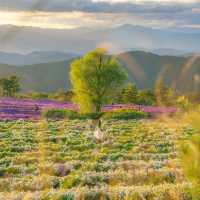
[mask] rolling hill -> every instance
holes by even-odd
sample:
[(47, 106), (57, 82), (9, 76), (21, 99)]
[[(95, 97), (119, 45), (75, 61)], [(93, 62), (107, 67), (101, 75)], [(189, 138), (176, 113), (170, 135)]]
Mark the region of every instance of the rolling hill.
[[(139, 88), (153, 88), (155, 85), (157, 79), (161, 76), (163, 76), (166, 83), (171, 85), (172, 84), (176, 86), (180, 89), (186, 90), (199, 89), (200, 87), (200, 57), (196, 56), (188, 57), (166, 56), (161, 56), (154, 54), (146, 52), (140, 51), (132, 51), (130, 52), (122, 53), (117, 56), (127, 70), (129, 74), (130, 80), (134, 81)], [(30, 65), (17, 66), (4, 64), (0, 64), (0, 78), (12, 75), (16, 75), (21, 78), (22, 88), (23, 92), (31, 91), (50, 92), (55, 91), (61, 89), (70, 89), (69, 72), (69, 68), (70, 62), (74, 59), (69, 59), (71, 60), (65, 61), (53, 62), (40, 64)]]
[(177, 89), (187, 91), (196, 90), (200, 88), (200, 56), (196, 55), (196, 56), (183, 57), (173, 56), (159, 56), (155, 54), (151, 53), (138, 51), (128, 52), (119, 55), (119, 58), (128, 71), (131, 79), (136, 83), (139, 88), (151, 88), (155, 86), (157, 80), (162, 77), (166, 84), (173, 86)]
[(74, 53), (68, 53), (53, 51), (35, 51), (28, 54), (11, 53), (5, 52), (0, 52), (0, 63), (3, 63), (11, 65), (29, 65), (45, 63), (61, 61), (68, 60), (78, 56), (80, 56)]
[(65, 89), (69, 88), (69, 75), (68, 77), (69, 65), (70, 61), (61, 61), (57, 62), (48, 63), (32, 65), (16, 66), (8, 65), (4, 64), (0, 64), (0, 77), (6, 77), (11, 75), (15, 75), (19, 77), (20, 77), (22, 88), (22, 92), (32, 91), (47, 92), (51, 92), (60, 89)]

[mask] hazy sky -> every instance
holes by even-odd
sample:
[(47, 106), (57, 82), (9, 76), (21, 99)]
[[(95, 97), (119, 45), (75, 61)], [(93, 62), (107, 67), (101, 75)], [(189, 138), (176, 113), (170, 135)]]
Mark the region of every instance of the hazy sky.
[(130, 24), (158, 28), (184, 28), (200, 30), (200, 0), (0, 0), (0, 24), (9, 24), (25, 26), (34, 26), (44, 28), (74, 28), (83, 26), (86, 27), (112, 27), (124, 24)]

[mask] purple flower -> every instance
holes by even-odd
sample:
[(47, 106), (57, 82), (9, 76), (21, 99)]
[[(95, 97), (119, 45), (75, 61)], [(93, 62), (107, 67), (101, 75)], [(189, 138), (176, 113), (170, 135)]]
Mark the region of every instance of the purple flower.
[[(41, 100), (25, 99), (5, 98), (1, 98), (0, 101), (0, 120), (15, 120), (19, 119), (28, 120), (36, 120), (40, 119), (42, 111), (45, 109), (67, 109), (75, 111), (79, 111), (79, 106), (69, 102), (59, 102), (51, 100)], [(176, 112), (178, 110), (174, 107), (169, 107), (147, 106), (141, 105), (127, 104), (116, 104), (112, 105), (105, 105), (102, 109), (103, 112), (106, 112), (111, 111), (117, 109), (134, 109), (142, 111), (151, 114), (149, 115), (164, 114), (172, 114)]]

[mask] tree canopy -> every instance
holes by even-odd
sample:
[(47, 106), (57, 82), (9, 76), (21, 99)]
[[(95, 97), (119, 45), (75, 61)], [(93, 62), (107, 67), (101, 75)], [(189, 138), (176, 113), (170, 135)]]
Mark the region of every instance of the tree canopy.
[(126, 88), (123, 89), (122, 93), (121, 97), (122, 95), (121, 99), (122, 103), (136, 103), (137, 99), (138, 91), (136, 85), (135, 85), (131, 83), (129, 83)]
[(128, 76), (124, 69), (116, 58), (108, 55), (106, 50), (102, 49), (97, 49), (91, 52), (90, 52), (81, 58), (76, 60), (71, 64), (71, 68), (70, 75), (71, 81), (75, 95), (75, 102), (79, 104), (82, 112), (100, 112), (102, 105), (110, 102), (118, 91), (118, 90), (122, 88), (124, 83), (125, 83)]
[(155, 93), (157, 101), (157, 104), (160, 105), (164, 105), (169, 106), (174, 104), (175, 102), (174, 103), (175, 96), (175, 92), (173, 88), (165, 85), (164, 82), (165, 81), (161, 78), (160, 77), (157, 81), (155, 88)]
[(5, 96), (11, 97), (15, 95), (16, 93), (20, 91), (20, 87), (19, 78), (15, 76), (12, 76), (8, 78), (4, 78), (0, 79), (0, 84), (2, 95)]

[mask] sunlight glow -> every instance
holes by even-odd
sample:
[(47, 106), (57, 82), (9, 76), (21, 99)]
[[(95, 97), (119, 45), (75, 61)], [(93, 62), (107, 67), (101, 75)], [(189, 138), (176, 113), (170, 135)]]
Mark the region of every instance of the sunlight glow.
[(0, 25), (6, 25), (25, 26), (29, 26), (43, 28), (66, 29), (70, 29), (82, 27), (92, 27), (96, 28), (115, 27), (125, 24), (129, 24), (142, 26), (158, 28), (167, 27), (172, 27), (176, 26), (178, 22), (176, 20), (154, 19), (147, 19), (140, 15), (132, 13), (121, 13), (120, 15), (117, 13), (97, 13), (75, 12), (57, 12), (59, 13), (52, 12), (41, 12), (37, 11), (33, 12), (21, 11), (22, 12), (6, 11), (0, 11)]
[[(45, 12), (23, 12), (5, 11), (0, 11), (0, 25), (6, 25), (27, 26), (37, 27), (44, 28), (69, 29), (78, 27), (80, 24), (79, 19), (85, 16), (85, 14), (81, 12), (61, 12), (57, 13)], [(87, 19), (84, 20), (87, 21)]]

